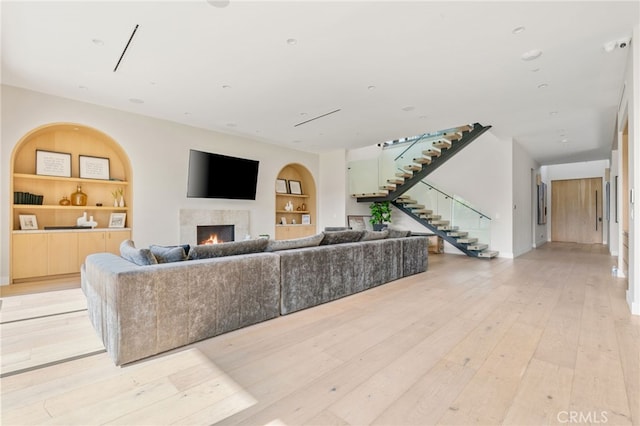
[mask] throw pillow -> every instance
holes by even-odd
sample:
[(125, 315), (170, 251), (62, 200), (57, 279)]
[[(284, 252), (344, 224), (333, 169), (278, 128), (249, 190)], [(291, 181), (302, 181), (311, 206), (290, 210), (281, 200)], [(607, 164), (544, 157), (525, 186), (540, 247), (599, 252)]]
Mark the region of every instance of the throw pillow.
[(258, 238), (260, 239), (250, 240), (229, 242), (217, 244), (203, 245), (199, 245), (191, 247), (187, 260), (194, 260), (229, 256), (253, 253), (264, 252), (269, 240), (265, 238)]
[(389, 233), (388, 238), (403, 238), (411, 236), (411, 231), (409, 230), (389, 229), (388, 228)]
[(345, 231), (324, 232), (324, 237), (319, 245), (341, 244), (342, 243), (355, 242), (359, 241), (362, 236), (363, 231), (357, 230), (343, 230)]
[(386, 239), (389, 235), (389, 230), (385, 229), (386, 230), (378, 231), (373, 231), (367, 230), (363, 231), (363, 233), (362, 237), (359, 241), (369, 241), (373, 240)]
[(153, 265), (158, 263), (155, 257), (149, 249), (136, 249), (133, 240), (126, 240), (121, 243), (120, 247), (120, 251), (121, 257), (128, 261), (140, 266)]
[(320, 233), (315, 235), (301, 238), (284, 240), (269, 240), (268, 244), (265, 251), (269, 252), (292, 249), (318, 246), (324, 237), (324, 233)]
[(155, 257), (158, 263), (169, 263), (182, 261), (186, 260), (187, 256), (185, 250), (183, 246), (167, 246), (151, 245), (149, 248), (151, 252)]

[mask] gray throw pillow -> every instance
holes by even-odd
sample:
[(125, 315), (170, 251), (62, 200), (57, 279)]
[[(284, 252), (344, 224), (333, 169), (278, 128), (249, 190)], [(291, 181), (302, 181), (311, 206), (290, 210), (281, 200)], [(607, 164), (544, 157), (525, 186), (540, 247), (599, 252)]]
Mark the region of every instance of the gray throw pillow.
[(409, 230), (389, 229), (388, 228), (389, 233), (388, 238), (403, 238), (411, 236), (411, 231)]
[(186, 254), (183, 246), (167, 246), (151, 245), (149, 248), (151, 252), (155, 257), (158, 263), (169, 263), (183, 261), (187, 259), (187, 255)]
[(153, 254), (149, 249), (136, 249), (133, 240), (124, 240), (120, 245), (120, 251), (121, 257), (128, 261), (140, 266), (153, 265), (158, 263), (157, 260)]
[(365, 230), (360, 241), (369, 241), (373, 240), (386, 239), (389, 235), (389, 231), (390, 230), (387, 229), (380, 231), (375, 231)]
[(324, 232), (324, 237), (320, 244), (321, 245), (340, 244), (342, 243), (355, 242), (359, 241), (362, 236), (363, 231), (357, 230), (347, 230), (343, 231)]
[(265, 238), (258, 238), (260, 239), (250, 240), (229, 242), (217, 244), (203, 245), (199, 245), (191, 247), (187, 260), (194, 260), (229, 256), (253, 253), (264, 252), (269, 240)]
[(318, 246), (324, 237), (323, 232), (318, 234), (302, 238), (283, 240), (269, 240), (265, 251), (269, 252), (292, 249)]

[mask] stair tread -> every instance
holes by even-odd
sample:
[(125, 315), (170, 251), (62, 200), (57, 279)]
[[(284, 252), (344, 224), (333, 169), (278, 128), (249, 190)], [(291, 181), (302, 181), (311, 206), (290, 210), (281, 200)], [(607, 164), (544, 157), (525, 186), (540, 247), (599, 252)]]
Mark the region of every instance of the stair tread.
[(434, 147), (422, 151), (422, 154), (426, 156), (435, 157), (433, 156), (437, 157), (441, 155), (441, 151), (435, 147)]
[(479, 240), (476, 238), (468, 238), (464, 237), (462, 238), (458, 238), (457, 241), (458, 243), (469, 244), (473, 244), (477, 242)]
[(418, 158), (413, 158), (412, 162), (419, 164), (430, 164), (431, 162), (431, 158), (429, 157), (416, 157)]
[(383, 191), (385, 192), (380, 191), (382, 192), (371, 193), (353, 194), (352, 193), (352, 197), (361, 198), (368, 198), (383, 197), (388, 195), (388, 191)]
[(451, 141), (443, 139), (437, 141), (435, 141), (431, 144), (435, 147), (441, 149), (446, 149), (450, 148), (452, 144)]
[(462, 134), (459, 132), (454, 132), (452, 133), (451, 133), (443, 135), (443, 138), (448, 139), (446, 140), (454, 141), (458, 140), (462, 138)]
[(499, 255), (499, 251), (488, 250), (484, 250), (478, 253), (478, 257), (485, 258), (493, 258), (498, 256)]
[(405, 173), (399, 172), (394, 175), (397, 177), (401, 177), (406, 179), (409, 178), (410, 178), (414, 175), (411, 173)]
[(474, 244), (467, 246), (468, 251), (469, 250), (476, 251), (480, 251), (484, 250), (488, 248), (488, 244)]
[(416, 209), (412, 212), (416, 214), (421, 214), (428, 215), (432, 213), (432, 210), (426, 209)]
[(422, 170), (422, 167), (418, 165), (408, 165), (403, 167), (405, 168), (403, 169), (407, 170), (418, 171)]
[(451, 232), (448, 232), (447, 235), (453, 237), (466, 237), (468, 234), (468, 232), (464, 232), (455, 231)]

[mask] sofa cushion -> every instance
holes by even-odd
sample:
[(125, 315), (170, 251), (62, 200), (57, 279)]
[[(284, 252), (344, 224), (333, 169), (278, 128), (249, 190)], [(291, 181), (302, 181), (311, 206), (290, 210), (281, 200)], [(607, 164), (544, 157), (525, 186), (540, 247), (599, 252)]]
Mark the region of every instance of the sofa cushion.
[(293, 239), (283, 240), (269, 240), (265, 251), (270, 252), (293, 249), (318, 246), (321, 242), (324, 237), (324, 233), (319, 233), (311, 236)]
[(403, 230), (391, 228), (388, 228), (389, 233), (388, 238), (403, 238), (411, 236), (411, 231), (409, 230)]
[(140, 266), (153, 265), (158, 263), (157, 260), (153, 254), (149, 249), (139, 249), (135, 248), (135, 243), (131, 240), (124, 240), (120, 245), (120, 251), (121, 257), (127, 260)]
[(364, 231), (356, 230), (344, 230), (342, 231), (324, 232), (324, 236), (320, 244), (321, 245), (339, 244), (343, 243), (356, 242), (360, 240)]
[(155, 257), (158, 263), (169, 263), (183, 261), (187, 259), (187, 255), (185, 251), (184, 246), (167, 246), (151, 245), (149, 248), (151, 252)]
[(187, 260), (193, 260), (230, 256), (253, 253), (264, 252), (269, 240), (265, 238), (259, 238), (254, 240), (236, 241), (217, 244), (203, 245), (198, 245), (191, 247)]
[(381, 231), (376, 231), (364, 230), (361, 238), (360, 241), (369, 241), (373, 240), (384, 239), (388, 237), (390, 232), (386, 229)]

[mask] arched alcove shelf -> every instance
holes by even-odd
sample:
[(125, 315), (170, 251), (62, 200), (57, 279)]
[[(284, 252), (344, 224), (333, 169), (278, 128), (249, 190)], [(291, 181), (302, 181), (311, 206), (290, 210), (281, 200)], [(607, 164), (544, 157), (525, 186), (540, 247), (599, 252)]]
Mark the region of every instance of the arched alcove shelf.
[[(300, 164), (291, 163), (287, 165), (279, 172), (276, 183), (275, 206), (276, 227), (275, 232), (275, 239), (285, 239), (298, 238), (315, 234), (317, 217), (316, 210), (316, 186), (312, 175), (306, 167)], [(292, 210), (287, 210), (287, 205), (292, 206)]]
[[(11, 254), (11, 283), (59, 275), (78, 274), (86, 255), (97, 252), (110, 252), (119, 253), (120, 242), (131, 237), (131, 229), (129, 224), (133, 223), (132, 171), (128, 157), (119, 144), (105, 133), (87, 126), (73, 123), (51, 123), (29, 131), (16, 145), (11, 156), (10, 244)], [(86, 206), (61, 205), (60, 200), (64, 197), (70, 198), (79, 185), (87, 196)], [(77, 220), (85, 213), (98, 224), (93, 228), (75, 228)], [(113, 213), (119, 213), (120, 218), (124, 217), (117, 228), (115, 222), (110, 222)], [(122, 194), (123, 205), (114, 206), (114, 195)]]

